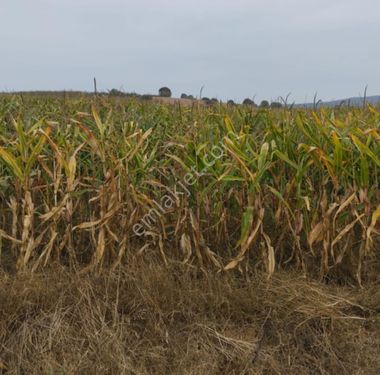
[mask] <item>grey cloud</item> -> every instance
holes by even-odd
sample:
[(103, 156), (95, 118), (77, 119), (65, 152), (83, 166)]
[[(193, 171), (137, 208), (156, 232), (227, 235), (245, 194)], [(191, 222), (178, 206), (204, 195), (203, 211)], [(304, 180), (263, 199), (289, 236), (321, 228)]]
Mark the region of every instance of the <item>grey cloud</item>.
[(257, 94), (257, 99), (272, 98), (292, 92), (292, 100), (303, 101), (306, 96), (310, 99), (317, 90), (324, 99), (338, 98), (358, 94), (369, 83), (369, 94), (380, 94), (378, 34), (380, 30), (380, 3), (376, 0), (322, 0), (318, 1), (300, 0), (214, 0), (194, 0), (190, 2), (169, 0), (140, 1), (104, 0), (2, 0), (0, 4), (0, 90), (57, 89), (91, 89), (92, 76), (97, 75), (100, 88), (123, 87), (126, 91), (155, 92), (160, 85), (169, 85), (176, 95), (185, 92), (197, 94), (201, 86), (205, 85), (204, 95), (238, 100)]

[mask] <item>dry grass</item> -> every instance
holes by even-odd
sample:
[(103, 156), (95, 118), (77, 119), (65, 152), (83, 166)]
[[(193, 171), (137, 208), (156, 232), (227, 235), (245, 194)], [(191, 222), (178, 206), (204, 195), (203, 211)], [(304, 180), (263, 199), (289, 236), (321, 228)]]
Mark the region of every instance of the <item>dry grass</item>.
[(279, 272), (269, 281), (260, 275), (245, 278), (229, 273), (203, 273), (187, 266), (171, 265), (167, 268), (158, 263), (130, 258), (128, 264), (111, 273), (93, 274), (75, 274), (59, 267), (47, 269), (42, 273), (18, 275), (2, 274), (0, 280), (0, 365), (6, 374), (281, 374), (377, 374), (380, 368), (380, 295), (378, 282), (362, 290), (341, 286), (328, 286), (308, 281), (295, 275)]

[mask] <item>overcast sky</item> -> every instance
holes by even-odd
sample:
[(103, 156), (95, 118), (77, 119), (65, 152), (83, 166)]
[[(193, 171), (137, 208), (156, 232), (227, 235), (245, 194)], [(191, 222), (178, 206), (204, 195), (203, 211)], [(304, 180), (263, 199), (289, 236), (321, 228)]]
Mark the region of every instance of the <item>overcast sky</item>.
[(380, 0), (164, 0), (0, 0), (0, 90), (92, 90), (92, 79), (96, 75), (100, 91), (115, 88), (142, 93), (156, 93), (160, 86), (169, 86), (175, 96), (185, 93), (199, 95), (200, 88), (204, 85), (203, 96), (239, 100), (256, 95), (256, 101), (272, 99), (292, 93), (291, 100), (299, 101), (312, 100), (315, 91), (321, 99), (338, 99), (363, 93), (365, 85), (369, 86), (368, 95), (380, 94)]

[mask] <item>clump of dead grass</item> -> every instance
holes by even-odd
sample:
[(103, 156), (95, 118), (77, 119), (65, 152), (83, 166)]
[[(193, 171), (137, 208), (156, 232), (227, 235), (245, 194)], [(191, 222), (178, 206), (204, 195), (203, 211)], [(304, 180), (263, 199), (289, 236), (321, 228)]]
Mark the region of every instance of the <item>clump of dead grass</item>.
[(171, 265), (167, 268), (157, 264), (136, 260), (113, 272), (98, 274), (76, 274), (60, 268), (48, 269), (43, 273), (12, 276), (2, 273), (0, 280), (0, 364), (4, 372), (11, 374), (49, 374), (53, 373), (74, 374), (102, 373), (127, 374), (155, 374), (172, 373), (191, 374), (309, 373), (376, 374), (380, 368), (380, 298), (377, 285), (373, 283), (370, 289), (357, 290), (340, 286), (328, 286), (308, 281), (295, 275), (279, 273), (269, 282), (260, 275), (248, 279), (230, 274), (207, 274), (183, 266)]

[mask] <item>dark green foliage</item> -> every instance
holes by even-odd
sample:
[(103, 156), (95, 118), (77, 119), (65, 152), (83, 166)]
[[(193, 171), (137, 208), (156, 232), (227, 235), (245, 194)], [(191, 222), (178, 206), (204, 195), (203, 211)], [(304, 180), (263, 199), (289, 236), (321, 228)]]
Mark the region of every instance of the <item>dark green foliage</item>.
[(159, 89), (159, 96), (162, 97), (166, 97), (170, 98), (172, 95), (172, 94), (171, 90), (167, 87), (163, 87)]
[(267, 100), (263, 100), (260, 105), (261, 108), (269, 108), (270, 106), (269, 102)]
[(245, 100), (244, 98), (243, 105), (250, 106), (256, 106), (256, 105), (253, 100), (249, 99), (251, 98), (246, 98)]
[(272, 102), (270, 105), (270, 107), (274, 109), (278, 109), (283, 107), (282, 103), (278, 102)]
[(124, 95), (126, 94), (121, 91), (117, 89), (114, 88), (110, 90), (109, 91), (108, 95), (111, 96), (126, 96)]

